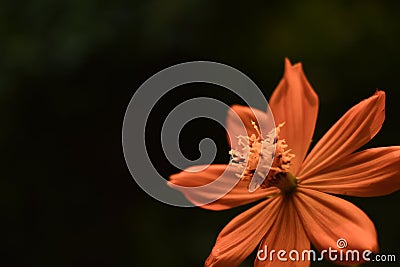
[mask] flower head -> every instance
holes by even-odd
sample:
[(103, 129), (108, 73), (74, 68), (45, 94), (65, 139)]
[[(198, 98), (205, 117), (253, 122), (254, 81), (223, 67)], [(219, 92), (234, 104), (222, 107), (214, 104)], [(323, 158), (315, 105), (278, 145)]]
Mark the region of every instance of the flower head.
[[(400, 190), (400, 146), (374, 148), (356, 152), (361, 147), (374, 137), (381, 127), (385, 116), (385, 93), (379, 90), (372, 96), (356, 105), (343, 115), (322, 138), (307, 155), (316, 123), (319, 102), (318, 97), (305, 77), (301, 64), (292, 65), (287, 59), (284, 76), (272, 96), (269, 102), (275, 121), (279, 123), (274, 130), (264, 137), (260, 133), (256, 117), (265, 120), (270, 120), (267, 113), (252, 108), (235, 105), (231, 108), (246, 126), (248, 136), (238, 136), (237, 142), (232, 144), (231, 159), (229, 165), (211, 165), (200, 173), (183, 171), (170, 177), (169, 185), (192, 186), (211, 183), (225, 171), (232, 176), (240, 176), (240, 181), (228, 194), (216, 201), (200, 207), (213, 210), (222, 210), (264, 199), (256, 205), (234, 218), (221, 232), (211, 253), (206, 261), (205, 266), (237, 266), (258, 246), (262, 248), (266, 246), (277, 251), (283, 249), (287, 251), (295, 250), (300, 252), (310, 249), (310, 242), (320, 251), (330, 248), (337, 248), (337, 240), (346, 239), (348, 245), (342, 251), (378, 251), (377, 236), (374, 225), (367, 215), (354, 205), (332, 194), (336, 194), (365, 197), (385, 195)], [(279, 261), (276, 257), (271, 260), (262, 261), (256, 257), (254, 266), (309, 266), (309, 261)], [(227, 125), (229, 132), (234, 132), (235, 118), (228, 113)], [(345, 259), (336, 263), (348, 265), (360, 262), (363, 259)], [(190, 201), (195, 202), (196, 196), (184, 193)], [(271, 167), (267, 175), (262, 175), (264, 166)], [(261, 172), (257, 173), (256, 165), (261, 165)]]

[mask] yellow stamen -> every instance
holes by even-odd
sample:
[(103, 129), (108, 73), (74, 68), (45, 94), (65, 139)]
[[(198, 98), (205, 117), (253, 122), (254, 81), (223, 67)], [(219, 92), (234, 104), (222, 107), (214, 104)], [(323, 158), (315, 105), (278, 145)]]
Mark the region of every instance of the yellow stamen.
[(231, 163), (239, 167), (241, 174), (236, 174), (241, 177), (241, 180), (249, 182), (249, 191), (252, 192), (259, 188), (268, 188), (274, 186), (278, 188), (283, 192), (287, 193), (293, 191), (297, 186), (297, 179), (289, 171), (291, 164), (291, 159), (295, 156), (288, 147), (284, 139), (279, 139), (280, 128), (284, 126), (284, 123), (279, 124), (275, 129), (268, 133), (267, 137), (263, 139), (258, 127), (254, 121), (250, 121), (256, 131), (257, 135), (253, 134), (250, 136), (238, 136), (238, 144), (242, 146), (241, 151), (237, 150), (232, 150), (229, 152), (232, 156)]

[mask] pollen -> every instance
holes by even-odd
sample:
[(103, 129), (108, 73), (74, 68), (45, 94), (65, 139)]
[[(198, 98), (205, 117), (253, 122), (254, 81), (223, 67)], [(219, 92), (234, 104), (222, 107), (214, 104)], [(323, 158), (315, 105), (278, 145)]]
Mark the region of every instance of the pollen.
[(249, 136), (237, 136), (239, 146), (241, 146), (240, 150), (232, 149), (229, 153), (231, 156), (230, 164), (238, 167), (238, 173), (236, 174), (241, 180), (249, 183), (248, 188), (249, 192), (253, 192), (259, 188), (268, 188), (274, 186), (278, 188), (283, 192), (290, 192), (297, 187), (296, 179), (289, 171), (291, 164), (291, 159), (295, 156), (288, 147), (285, 140), (278, 137), (281, 129), (285, 123), (282, 123), (272, 130), (263, 138), (258, 127), (254, 121), (251, 121), (256, 133)]

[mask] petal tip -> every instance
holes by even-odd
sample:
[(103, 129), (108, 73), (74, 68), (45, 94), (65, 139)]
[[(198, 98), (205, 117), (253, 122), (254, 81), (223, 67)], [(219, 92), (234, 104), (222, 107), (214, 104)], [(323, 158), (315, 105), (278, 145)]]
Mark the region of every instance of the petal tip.
[(170, 176), (168, 181), (166, 181), (166, 185), (169, 187), (173, 189), (177, 189), (179, 187), (179, 183), (177, 177), (180, 174), (175, 174)]
[(302, 72), (303, 70), (302, 64), (303, 63), (299, 62), (292, 64), (288, 57), (285, 57), (285, 71), (294, 70)]
[(385, 95), (385, 91), (378, 89), (377, 88), (374, 94), (374, 95), (379, 96), (384, 96)]
[(289, 58), (287, 57), (286, 56), (284, 62), (285, 60), (285, 67), (291, 67), (292, 65)]
[[(385, 114), (384, 115), (385, 111), (386, 93), (384, 91), (380, 90), (376, 90), (376, 91), (372, 97), (375, 97), (376, 99), (376, 103), (379, 107), (380, 111), (383, 112), (382, 120), (384, 120)], [(383, 121), (382, 122), (383, 124)]]

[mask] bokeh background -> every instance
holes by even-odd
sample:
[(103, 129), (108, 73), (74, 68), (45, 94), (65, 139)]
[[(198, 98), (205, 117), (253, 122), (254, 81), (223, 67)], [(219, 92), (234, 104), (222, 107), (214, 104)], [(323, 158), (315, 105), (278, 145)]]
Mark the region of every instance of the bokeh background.
[[(109, 1), (79, 0), (61, 1), (39, 0), (34, 1), (2, 1), (0, 11), (0, 99), (2, 175), (0, 184), (2, 235), (1, 266), (201, 266), (211, 250), (217, 235), (227, 222), (246, 207), (220, 212), (172, 207), (156, 201), (141, 190), (131, 177), (124, 161), (121, 142), (121, 131), (124, 112), (135, 90), (151, 75), (174, 64), (195, 60), (209, 60), (228, 64), (247, 74), (269, 96), (283, 74), (284, 57), (289, 57), (294, 62), (302, 61), (306, 74), (320, 98), (320, 110), (315, 137), (316, 141), (350, 107), (373, 94), (377, 87), (387, 92), (387, 117), (382, 130), (366, 147), (399, 145), (400, 90), (400, 34), (399, 3), (395, 1), (259, 1), (244, 4), (238, 1), (159, 1)], [(150, 135), (146, 136), (153, 162), (165, 177), (178, 171), (167, 162), (160, 147), (159, 133), (165, 114), (180, 102), (195, 96), (211, 96), (232, 104), (241, 102), (224, 89), (207, 85), (191, 85), (177, 89), (162, 99), (151, 114)], [(347, 198), (360, 207), (372, 218), (378, 231), (381, 252), (400, 255), (399, 205), (400, 193), (389, 196), (365, 199)], [(224, 130), (208, 120), (197, 120), (185, 126), (181, 141), (182, 151), (190, 158), (198, 157), (198, 141), (206, 136), (214, 139), (219, 149), (215, 162), (227, 162), (228, 158)], [(323, 261), (310, 266), (333, 266)], [(382, 263), (368, 266), (398, 266), (394, 264)], [(252, 266), (252, 257), (241, 266)]]

